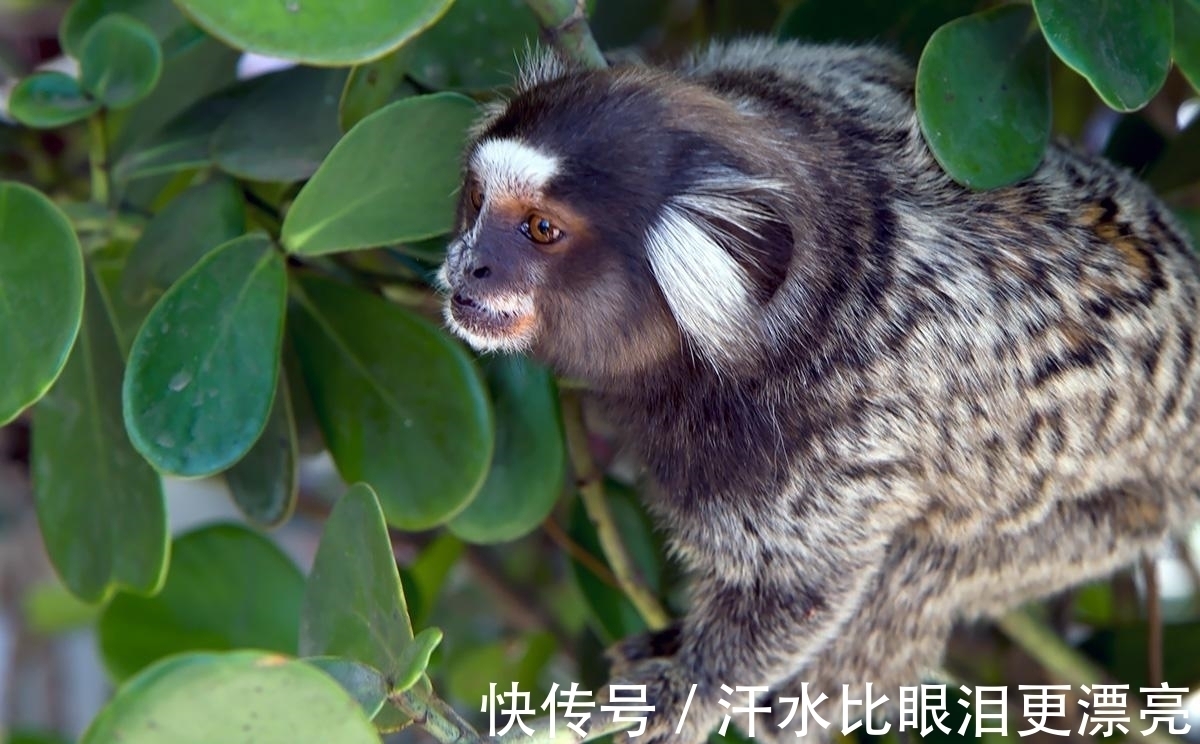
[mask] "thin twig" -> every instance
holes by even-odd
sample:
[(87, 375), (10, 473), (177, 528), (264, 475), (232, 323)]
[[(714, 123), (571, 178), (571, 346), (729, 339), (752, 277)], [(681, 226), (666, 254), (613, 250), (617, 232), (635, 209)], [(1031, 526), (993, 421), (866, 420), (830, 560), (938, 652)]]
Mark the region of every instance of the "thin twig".
[(615, 588), (619, 588), (617, 579), (605, 564), (576, 542), (563, 530), (551, 516), (544, 521), (542, 526), (546, 533), (555, 544), (572, 558), (581, 564), (602, 581)]
[(643, 579), (621, 538), (605, 494), (602, 476), (593, 460), (584, 423), (580, 393), (576, 391), (561, 391), (562, 413), (566, 441), (581, 498), (589, 517), (596, 529), (601, 548), (611, 567), (619, 587), (634, 605), (649, 628), (656, 631), (669, 625), (669, 616)]
[[(1048, 628), (1023, 611), (1011, 612), (996, 623), (1008, 637), (1042, 665), (1051, 675), (1072, 686), (1091, 686), (1103, 683), (1107, 676), (1104, 671), (1067, 645)], [(1137, 725), (1132, 725), (1127, 736), (1155, 744), (1179, 744), (1178, 740), (1160, 731), (1144, 734)], [(1142, 721), (1140, 705), (1131, 700), (1127, 708), (1131, 721)]]
[(1164, 676), (1163, 665), (1163, 635), (1161, 605), (1157, 575), (1156, 561), (1152, 555), (1144, 554), (1141, 559), (1141, 567), (1145, 584), (1146, 621), (1148, 628), (1148, 684), (1157, 687), (1161, 685)]
[(590, 68), (600, 69), (607, 66), (605, 59), (593, 37), (587, 22), (586, 0), (526, 0), (528, 6), (538, 19), (542, 29), (542, 34), (545, 41), (568, 58)]

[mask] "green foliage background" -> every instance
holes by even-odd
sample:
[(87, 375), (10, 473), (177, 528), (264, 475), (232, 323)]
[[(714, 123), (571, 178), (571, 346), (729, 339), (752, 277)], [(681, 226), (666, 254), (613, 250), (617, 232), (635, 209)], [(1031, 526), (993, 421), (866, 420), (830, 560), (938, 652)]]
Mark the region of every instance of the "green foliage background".
[[(62, 582), (35, 602), (42, 628), (95, 622), (107, 670), (123, 685), (83, 738), (87, 744), (173, 741), (368, 742), (417, 720), (437, 740), (472, 739), (481, 694), (517, 682), (540, 702), (555, 681), (598, 689), (604, 680), (603, 646), (683, 611), (682, 584), (637, 500), (637, 483), (603, 478), (612, 451), (582, 429), (579, 396), (527, 359), (474, 356), (444, 332), (431, 280), (449, 232), (463, 140), (480, 104), (503, 94), (522, 49), (575, 10), (572, 0), (360, 0), (348, 14), (341, 0), (77, 0), (62, 8), (57, 44), (77, 65), (77, 73), (32, 70), (48, 53), (0, 53), (0, 70), (17, 77), (0, 130), (0, 422), (31, 427), (34, 497), (45, 546)], [(940, 163), (971, 189), (1003, 186), (1031, 173), (1053, 134), (1084, 141), (1145, 176), (1193, 231), (1200, 232), (1200, 122), (1178, 131), (1175, 114), (1200, 84), (1200, 0), (1043, 0), (1009, 4), (976, 0), (595, 0), (588, 20), (600, 49), (664, 57), (711, 38), (758, 34), (823, 41), (876, 41), (899, 49), (916, 63), (920, 125)], [(1158, 624), (1147, 624), (1127, 576), (1081, 590), (1049, 608), (957, 639), (946, 666), (970, 683), (1151, 679)], [(314, 568), (306, 579), (267, 535), (298, 508), (298, 461), (324, 450), (351, 489), (339, 499), (306, 498), (303, 518), (326, 521)], [(159, 475), (224, 478), (247, 525), (214, 525), (171, 537)], [(1167, 606), (1165, 677), (1175, 685), (1200, 685), (1200, 612), (1193, 601)], [(296, 66), (248, 80), (238, 80), (235, 63), (243, 50), (285, 58)], [(598, 61), (584, 26), (556, 41), (584, 63)], [(1070, 647), (1036, 620), (1085, 630), (1086, 643)], [(416, 549), (398, 569), (397, 544)]]

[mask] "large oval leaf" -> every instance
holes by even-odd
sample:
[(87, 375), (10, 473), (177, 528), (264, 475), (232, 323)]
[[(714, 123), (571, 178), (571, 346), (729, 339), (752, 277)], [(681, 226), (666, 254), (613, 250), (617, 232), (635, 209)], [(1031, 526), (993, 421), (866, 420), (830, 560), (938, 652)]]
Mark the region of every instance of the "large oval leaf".
[(260, 525), (273, 526), (283, 523), (292, 513), (298, 494), (297, 462), (298, 456), (298, 445), (288, 386), (282, 378), (276, 389), (276, 396), (266, 427), (258, 440), (246, 455), (226, 472), (226, 479), (234, 502), (246, 517)]
[(285, 220), (281, 238), (289, 251), (309, 255), (373, 247), (446, 234), (453, 225), (454, 195), (459, 185), (461, 153), (467, 130), (477, 113), (472, 101), (456, 94), (436, 94), (405, 99), (390, 105), (363, 119), (345, 136), (298, 195)]
[(240, 525), (222, 524), (203, 527), (174, 540), (169, 571), (161, 592), (151, 598), (119, 593), (105, 609), (98, 622), (99, 646), (109, 672), (120, 681), (166, 656), (185, 651), (248, 648), (294, 653), (297, 645), (299, 615), (304, 589), (304, 578), (289, 558), (266, 537)]
[(468, 353), (432, 324), (385, 300), (359, 289), (308, 277), (301, 282), (302, 294), (291, 316), (293, 337), (305, 380), (327, 444), (341, 474), (348, 482), (365, 481), (377, 488), (389, 523), (404, 529), (426, 529), (444, 522), (463, 508), (481, 486), (491, 457), (493, 438), (491, 413), (481, 378)]
[(86, 95), (76, 79), (60, 72), (50, 71), (35, 73), (21, 80), (11, 93), (8, 103), (8, 111), (18, 122), (34, 128), (56, 128), (85, 119), (100, 108), (100, 104)]
[(135, 447), (159, 470), (184, 476), (203, 476), (224, 470), (250, 450), (264, 428), (273, 401), (278, 375), (286, 285), (284, 263), (266, 236), (249, 235), (230, 242), (212, 252), (170, 289), (149, 314), (132, 347), (123, 392), (125, 421)]
[(83, 262), (80, 246), (73, 230), (64, 215), (40, 192), (20, 184), (0, 181), (0, 356), (5, 362), (0, 364), (0, 426), (10, 421), (26, 407), (44, 395), (63, 368), (80, 327), (84, 292)]
[[(389, 680), (414, 677), (411, 668), (414, 637), (397, 566), (381, 508), (374, 492), (366, 484), (356, 484), (337, 502), (327, 521), (307, 584), (301, 617), (299, 650), (302, 655), (334, 655), (356, 660), (382, 671)], [(425, 670), (422, 663), (417, 675)]]
[(1040, 162), (1050, 135), (1050, 117), (1048, 57), (1042, 40), (1031, 27), (1033, 15), (1028, 7), (1011, 5), (952, 21), (933, 34), (921, 57), (916, 78), (916, 105), (921, 128), (936, 159), (954, 179), (974, 189), (989, 189), (1012, 183), (1032, 173)]
[(1200, 0), (1175, 0), (1175, 34), (1173, 46), (1173, 56), (1178, 68), (1196, 90), (1200, 92)]
[(135, 304), (145, 304), (158, 298), (210, 251), (244, 234), (246, 227), (244, 199), (235, 181), (227, 178), (218, 177), (189, 189), (180, 194), (149, 222), (129, 255), (121, 281), (121, 289), (126, 300)]
[(1119, 111), (1131, 111), (1143, 107), (1163, 85), (1171, 65), (1171, 51), (1173, 36), (1172, 0), (1034, 0), (1033, 5), (1047, 41), (1057, 56), (1087, 79), (1106, 104)]
[(81, 744), (205, 744), (248, 741), (260, 744), (379, 744), (379, 739), (358, 703), (329, 676), (309, 664), (254, 650), (220, 654), (193, 654), (169, 658), (148, 669), (121, 687), (113, 701), (105, 707), (82, 738)]
[[(338, 104), (346, 79), (346, 71), (298, 67), (264, 76), (254, 87), (255, 95), (241, 99), (212, 135), (210, 146), (215, 161), (222, 170), (244, 179), (262, 181), (288, 182), (306, 179), (314, 173), (341, 136), (338, 119)], [(338, 199), (344, 202), (349, 194), (340, 194)]]
[(82, 53), (83, 39), (99, 21), (113, 14), (121, 14), (137, 20), (149, 27), (159, 42), (165, 42), (174, 37), (183, 36), (190, 25), (188, 21), (169, 0), (78, 0), (72, 2), (64, 16), (59, 30), (59, 39), (64, 51), (78, 59)]
[(515, 51), (538, 39), (539, 27), (525, 0), (455, 0), (454, 4), (440, 21), (406, 48), (410, 55), (410, 74), (425, 87), (440, 90), (485, 90), (510, 83), (520, 58)]
[(450, 530), (465, 540), (481, 544), (514, 540), (537, 528), (550, 512), (562, 490), (565, 467), (565, 455), (555, 387), (551, 373), (522, 357), (498, 356), (486, 360), (485, 368), (496, 416), (496, 442), (491, 468), (483, 486), (468, 506), (448, 524)]
[(166, 569), (168, 540), (167, 521), (159, 476), (134, 450), (125, 431), (119, 401), (114, 393), (121, 385), (124, 366), (117, 338), (96, 281), (89, 273), (84, 322), (67, 365), (54, 387), (35, 409), (33, 428), (33, 467), (35, 503), (47, 552), (67, 588), (88, 602), (100, 602), (116, 585), (138, 593), (153, 593), (161, 586)]
[(96, 23), (82, 39), (80, 58), (81, 83), (84, 89), (109, 108), (118, 109), (129, 107), (149, 94), (157, 83), (162, 72), (162, 51), (152, 31), (145, 25), (129, 17), (117, 14), (107, 16)]
[(176, 0), (186, 13), (214, 36), (239, 49), (315, 65), (348, 66), (377, 58), (398, 47), (433, 23), (453, 0), (356, 0), (350, 7), (342, 0), (242, 0)]

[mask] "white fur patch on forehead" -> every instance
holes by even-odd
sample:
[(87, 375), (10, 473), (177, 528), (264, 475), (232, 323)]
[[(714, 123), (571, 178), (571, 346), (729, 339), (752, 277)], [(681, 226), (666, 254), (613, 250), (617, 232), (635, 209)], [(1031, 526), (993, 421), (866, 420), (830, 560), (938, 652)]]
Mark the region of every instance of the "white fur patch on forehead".
[(694, 340), (709, 357), (718, 360), (736, 357), (739, 351), (750, 345), (755, 334), (753, 308), (748, 277), (730, 254), (716, 242), (710, 234), (681, 210), (668, 206), (647, 237), (648, 255), (652, 269), (672, 313), (686, 334)]
[(471, 168), (479, 179), (486, 194), (501, 194), (520, 197), (530, 197), (539, 194), (559, 170), (559, 159), (553, 155), (517, 140), (504, 138), (484, 141), (476, 149), (471, 158)]

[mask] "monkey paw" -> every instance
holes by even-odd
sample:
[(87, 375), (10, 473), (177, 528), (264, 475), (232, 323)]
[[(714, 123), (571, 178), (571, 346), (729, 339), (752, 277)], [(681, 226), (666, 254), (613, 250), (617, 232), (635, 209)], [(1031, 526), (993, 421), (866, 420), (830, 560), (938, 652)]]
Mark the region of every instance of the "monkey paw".
[[(700, 689), (699, 681), (689, 679), (686, 671), (671, 659), (651, 658), (627, 664), (612, 680), (603, 695), (607, 701), (601, 704), (624, 708), (624, 712), (615, 714), (612, 720), (638, 720), (634, 725), (616, 738), (624, 744), (691, 744), (704, 741), (719, 714), (718, 710), (708, 694)], [(641, 723), (643, 717), (645, 721), (644, 728)]]
[(606, 653), (611, 665), (611, 675), (614, 679), (622, 676), (636, 664), (645, 660), (675, 656), (679, 649), (681, 638), (681, 623), (676, 621), (664, 629), (637, 634), (624, 639), (612, 646)]

